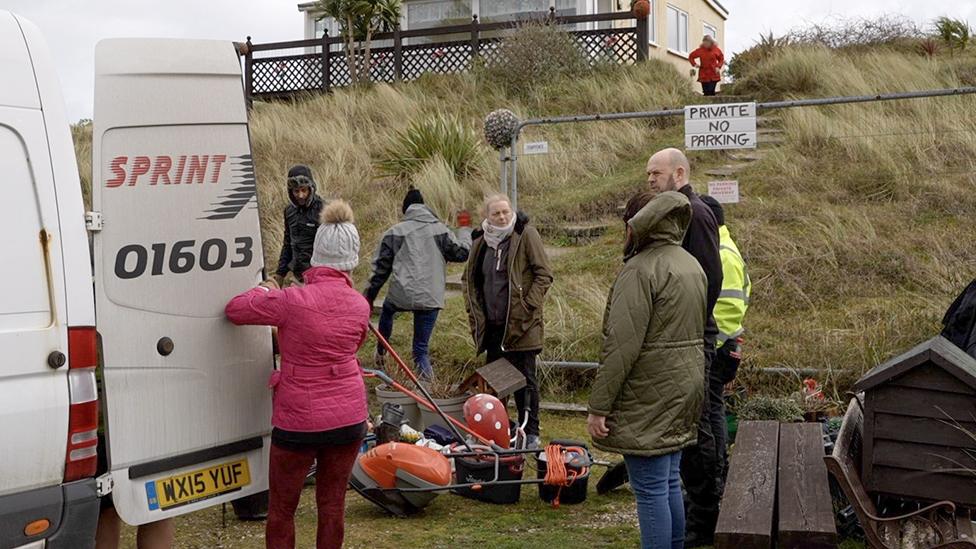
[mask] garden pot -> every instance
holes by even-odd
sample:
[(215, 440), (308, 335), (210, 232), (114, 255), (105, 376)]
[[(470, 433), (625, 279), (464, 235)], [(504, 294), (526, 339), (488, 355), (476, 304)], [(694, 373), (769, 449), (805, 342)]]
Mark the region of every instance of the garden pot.
[[(464, 424), (463, 406), (467, 399), (471, 395), (464, 395), (446, 398), (433, 398), (434, 403), (439, 406), (445, 414), (458, 420)], [(440, 425), (446, 428), (450, 428), (436, 411), (429, 410), (425, 407), (421, 406), (420, 411), (425, 428), (432, 425)]]
[(422, 431), (426, 426), (419, 406), (415, 400), (397, 390), (391, 388), (384, 384), (376, 387), (375, 392), (382, 408), (383, 404), (388, 402), (400, 405), (405, 422), (417, 431)]

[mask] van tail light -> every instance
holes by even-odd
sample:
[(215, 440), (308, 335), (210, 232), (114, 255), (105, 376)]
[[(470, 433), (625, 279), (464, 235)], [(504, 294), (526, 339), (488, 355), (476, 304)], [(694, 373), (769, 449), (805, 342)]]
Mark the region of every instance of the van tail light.
[(68, 437), (65, 461), (64, 482), (93, 477), (96, 471), (97, 461), (98, 404), (95, 371), (97, 359), (96, 331), (94, 327), (68, 327), (68, 351), (69, 367), (68, 376), (70, 401)]

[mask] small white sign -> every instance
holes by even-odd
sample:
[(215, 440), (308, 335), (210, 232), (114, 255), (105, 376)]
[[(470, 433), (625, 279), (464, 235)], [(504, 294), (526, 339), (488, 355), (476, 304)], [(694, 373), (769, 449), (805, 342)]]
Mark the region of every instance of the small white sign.
[(756, 148), (756, 104), (752, 102), (748, 103), (695, 105), (685, 107), (685, 146), (687, 150), (711, 150)]
[(726, 204), (734, 204), (740, 201), (738, 180), (726, 180), (724, 181), (712, 181), (708, 182), (708, 195), (716, 199), (719, 203)]
[(523, 148), (523, 152), (525, 155), (548, 154), (549, 150), (549, 144), (545, 140), (540, 142), (526, 142)]

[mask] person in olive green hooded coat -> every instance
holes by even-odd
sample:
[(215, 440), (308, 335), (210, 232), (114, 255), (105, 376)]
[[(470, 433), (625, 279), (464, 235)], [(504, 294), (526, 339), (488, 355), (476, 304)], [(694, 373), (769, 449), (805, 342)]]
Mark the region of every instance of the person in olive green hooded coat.
[(630, 199), (625, 215), (628, 234), (624, 265), (611, 290), (604, 319), (601, 364), (589, 398), (588, 428), (596, 448), (624, 455), (631, 485), (637, 497), (643, 547), (681, 547), (684, 540), (684, 515), (679, 472), (681, 450), (697, 443), (697, 425), (704, 399), (703, 334), (706, 316), (706, 277), (697, 260), (680, 246), (693, 214), (688, 199), (679, 192), (666, 192), (653, 196), (647, 192)]

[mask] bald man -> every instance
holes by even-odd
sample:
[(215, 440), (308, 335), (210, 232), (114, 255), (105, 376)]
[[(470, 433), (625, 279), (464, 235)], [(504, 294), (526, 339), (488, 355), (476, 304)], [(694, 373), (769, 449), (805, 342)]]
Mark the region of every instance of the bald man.
[(690, 166), (687, 157), (678, 149), (668, 148), (651, 155), (646, 167), (648, 188), (653, 192), (678, 191), (689, 199), (693, 212), (691, 223), (682, 243), (683, 248), (697, 259), (707, 277), (706, 322), (704, 330), (705, 367), (707, 378), (705, 403), (699, 425), (698, 445), (688, 449), (682, 454), (681, 475), (688, 497), (686, 504), (686, 548), (712, 544), (724, 482), (724, 469), (719, 450), (727, 444), (724, 427), (725, 414), (722, 382), (711, 375), (711, 364), (715, 354), (717, 336), (719, 332), (712, 312), (721, 292), (723, 275), (720, 253), (718, 224), (711, 210), (694, 191), (690, 183)]

